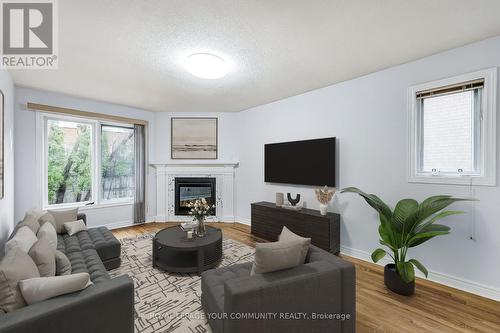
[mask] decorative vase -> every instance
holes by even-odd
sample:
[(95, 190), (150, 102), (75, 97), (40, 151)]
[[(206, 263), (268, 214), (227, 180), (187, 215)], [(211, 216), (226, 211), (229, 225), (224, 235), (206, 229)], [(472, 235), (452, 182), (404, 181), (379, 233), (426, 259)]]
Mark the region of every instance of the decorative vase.
[(276, 195), (276, 206), (278, 207), (282, 207), (284, 203), (284, 194), (279, 192), (277, 192)]
[(405, 282), (398, 273), (396, 269), (395, 264), (387, 264), (384, 269), (384, 282), (387, 288), (392, 291), (396, 293), (401, 295), (408, 296), (413, 295), (415, 291), (415, 282), (414, 280), (409, 283)]
[(200, 218), (199, 220), (198, 218), (198, 225), (196, 229), (196, 236), (199, 237), (204, 237), (206, 234), (206, 229), (204, 221), (204, 218)]
[(327, 215), (327, 211), (328, 205), (326, 204), (320, 203), (320, 214), (323, 215)]

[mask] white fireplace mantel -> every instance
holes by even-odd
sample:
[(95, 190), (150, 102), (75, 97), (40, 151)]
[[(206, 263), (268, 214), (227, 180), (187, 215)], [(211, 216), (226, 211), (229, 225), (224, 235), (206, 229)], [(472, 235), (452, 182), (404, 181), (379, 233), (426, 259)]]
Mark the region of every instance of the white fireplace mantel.
[(156, 169), (156, 216), (155, 220), (158, 222), (175, 221), (189, 221), (192, 217), (175, 215), (175, 210), (174, 206), (175, 198), (175, 177), (211, 177), (216, 178), (216, 214), (208, 221), (227, 222), (234, 222), (234, 169), (238, 164), (238, 162), (230, 161), (216, 161), (194, 160), (188, 161), (185, 160), (181, 161), (176, 161), (154, 162), (149, 164)]
[(235, 161), (229, 161), (207, 160), (182, 160), (176, 161), (172, 160), (168, 161), (151, 162), (150, 165), (155, 168), (164, 167), (177, 167), (175, 166), (186, 167), (196, 166), (203, 167), (220, 167), (222, 166), (235, 167), (240, 163)]

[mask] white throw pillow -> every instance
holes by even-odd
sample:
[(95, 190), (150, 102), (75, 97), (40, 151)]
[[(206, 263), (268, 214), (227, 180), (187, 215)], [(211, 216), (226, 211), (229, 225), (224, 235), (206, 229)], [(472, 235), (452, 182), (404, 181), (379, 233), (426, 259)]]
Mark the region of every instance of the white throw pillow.
[(303, 245), (301, 241), (294, 238), (293, 240), (281, 241), (269, 243), (256, 243), (254, 263), (250, 274), (263, 273), (272, 272), (295, 267), (303, 264), (301, 256), (303, 249)]
[(27, 213), (28, 214), (35, 216), (36, 220), (38, 221), (41, 217), (47, 213), (47, 211), (36, 208), (32, 208), (28, 210)]
[(55, 222), (55, 226), (56, 232), (60, 234), (65, 232), (64, 227), (64, 223), (69, 222), (75, 221), (77, 220), (78, 208), (71, 208), (73, 209), (59, 210), (48, 210), (48, 213), (54, 218)]
[(9, 312), (20, 308), (27, 305), (18, 287), (19, 280), (34, 278), (40, 276), (36, 265), (28, 254), (25, 253), (20, 249), (16, 247), (4, 255), (6, 256), (0, 261), (0, 312)]
[(67, 275), (71, 274), (72, 269), (71, 268), (71, 263), (66, 255), (62, 252), (58, 250), (55, 250), (56, 271), (56, 275), (58, 276)]
[(24, 217), (22, 221), (19, 224), (19, 226), (27, 226), (36, 234), (38, 231), (40, 227), (40, 225), (38, 221), (38, 216), (27, 212)]
[(37, 234), (38, 239), (42, 238), (46, 238), (49, 242), (52, 248), (55, 250), (57, 249), (57, 235), (56, 231), (54, 227), (51, 223), (44, 223), (40, 228)]
[(295, 240), (293, 239), (300, 241), (302, 244), (301, 263), (304, 263), (308, 252), (311, 241), (311, 238), (308, 238), (302, 237), (294, 233), (284, 226), (278, 240), (280, 241)]
[(27, 279), (19, 281), (19, 288), (23, 297), (27, 304), (31, 304), (45, 300), (54, 297), (78, 291), (84, 289), (93, 284), (90, 280), (90, 277), (88, 273), (77, 273), (68, 275), (60, 276), (44, 277)]
[(87, 230), (87, 228), (83, 220), (79, 220), (72, 222), (68, 222), (64, 223), (64, 229), (65, 229), (69, 236), (71, 236), (81, 231)]
[(19, 228), (13, 238), (10, 239), (5, 245), (5, 253), (8, 253), (12, 248), (16, 247), (22, 250), (23, 252), (28, 253), (31, 248), (38, 240), (36, 236), (30, 228), (26, 226), (22, 226), (24, 227)]

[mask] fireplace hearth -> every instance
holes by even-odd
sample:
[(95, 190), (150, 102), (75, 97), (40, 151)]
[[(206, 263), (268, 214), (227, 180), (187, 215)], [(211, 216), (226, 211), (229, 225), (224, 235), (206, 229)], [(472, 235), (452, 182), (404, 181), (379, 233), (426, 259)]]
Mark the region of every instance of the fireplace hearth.
[[(189, 215), (190, 208), (187, 205), (191, 202), (204, 197), (209, 205), (214, 205), (216, 201), (216, 178), (211, 178), (207, 177), (205, 178), (183, 177), (175, 177), (175, 200), (174, 204), (175, 208), (175, 215)], [(216, 215), (214, 211), (212, 215)]]

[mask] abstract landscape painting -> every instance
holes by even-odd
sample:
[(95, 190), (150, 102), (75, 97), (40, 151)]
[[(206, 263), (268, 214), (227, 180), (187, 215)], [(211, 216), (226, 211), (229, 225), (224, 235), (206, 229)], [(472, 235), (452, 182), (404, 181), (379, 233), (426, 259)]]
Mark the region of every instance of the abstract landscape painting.
[(171, 159), (217, 159), (217, 118), (171, 118)]

